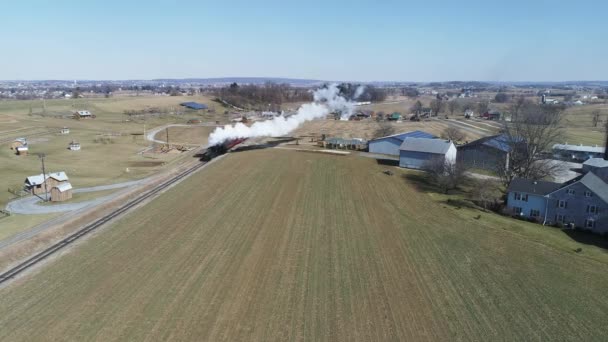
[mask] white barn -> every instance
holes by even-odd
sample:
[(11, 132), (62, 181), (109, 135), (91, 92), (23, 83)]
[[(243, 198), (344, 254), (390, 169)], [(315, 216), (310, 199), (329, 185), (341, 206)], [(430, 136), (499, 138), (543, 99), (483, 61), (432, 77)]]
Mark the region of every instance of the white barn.
[(451, 163), (456, 163), (456, 158), (457, 150), (454, 144), (450, 140), (437, 139), (415, 138), (409, 138), (404, 140), (404, 141), (400, 148), (399, 166), (401, 167), (415, 169), (423, 169), (426, 163), (432, 160), (442, 160)]

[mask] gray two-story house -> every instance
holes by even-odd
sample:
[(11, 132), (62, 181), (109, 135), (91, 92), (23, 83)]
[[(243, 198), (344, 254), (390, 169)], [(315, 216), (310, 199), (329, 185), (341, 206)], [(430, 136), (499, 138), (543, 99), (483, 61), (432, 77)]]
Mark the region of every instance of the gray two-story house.
[(600, 233), (608, 233), (608, 184), (594, 173), (590, 172), (583, 176), (576, 178), (548, 195), (549, 201), (547, 210), (549, 222), (554, 223), (569, 224), (577, 227), (594, 231)]
[(507, 190), (508, 194), (507, 207), (511, 212), (529, 218), (534, 218), (539, 222), (545, 224), (552, 224), (556, 223), (589, 230), (598, 233), (604, 234), (608, 233), (608, 185), (605, 180), (601, 178), (592, 171), (563, 184), (523, 179), (513, 179)]

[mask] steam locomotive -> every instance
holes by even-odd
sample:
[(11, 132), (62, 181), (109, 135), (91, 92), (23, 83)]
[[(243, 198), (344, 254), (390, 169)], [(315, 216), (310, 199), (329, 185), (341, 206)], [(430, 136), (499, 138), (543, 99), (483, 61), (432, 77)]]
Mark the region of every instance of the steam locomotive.
[(222, 143), (218, 144), (208, 147), (206, 151), (203, 154), (201, 160), (205, 161), (209, 161), (212, 159), (224, 154), (237, 145), (245, 141), (247, 138), (238, 138), (236, 139), (227, 140)]

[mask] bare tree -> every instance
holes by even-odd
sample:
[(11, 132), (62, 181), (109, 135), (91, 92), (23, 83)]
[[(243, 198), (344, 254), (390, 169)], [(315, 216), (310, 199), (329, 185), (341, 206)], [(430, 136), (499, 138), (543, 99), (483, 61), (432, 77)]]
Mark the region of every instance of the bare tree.
[(465, 140), (466, 138), (465, 134), (460, 130), (457, 128), (452, 126), (448, 126), (442, 133), (441, 136), (442, 138), (456, 142), (459, 142)]
[(597, 127), (599, 122), (600, 122), (600, 111), (598, 110), (594, 110), (592, 113), (592, 119), (593, 127)]
[(496, 181), (489, 179), (482, 179), (476, 181), (474, 185), (470, 194), (471, 198), (475, 204), (484, 208), (487, 209), (497, 202), (501, 195), (499, 189), (500, 188)]
[(421, 114), (423, 107), (422, 103), (418, 100), (411, 108), (412, 113), (417, 115)]
[(431, 109), (434, 115), (435, 116), (439, 115), (443, 110), (445, 106), (445, 102), (441, 99), (439, 98), (431, 101), (430, 106)]
[(428, 161), (423, 167), (423, 168), (428, 174), (431, 180), (443, 193), (447, 194), (450, 190), (454, 189), (464, 181), (465, 177), (465, 168), (460, 163), (458, 164), (454, 161), (446, 161), (442, 158), (436, 158)]
[(477, 105), (477, 110), (480, 116), (481, 115), (485, 113), (488, 112), (489, 108), (489, 101), (485, 100), (481, 100)]
[(383, 137), (391, 135), (395, 133), (395, 128), (389, 121), (378, 122), (378, 127), (375, 131), (373, 135), (374, 139), (375, 138)]
[(457, 100), (453, 100), (448, 102), (447, 106), (451, 116), (453, 116), (456, 111), (460, 109), (460, 104)]
[(525, 102), (521, 107), (517, 116), (517, 120), (505, 121), (502, 130), (504, 143), (508, 146), (509, 155), (499, 167), (499, 172), (505, 184), (509, 184), (516, 177), (538, 180), (554, 176), (562, 170), (562, 164), (546, 157), (545, 153), (549, 151), (554, 143), (562, 140), (563, 131), (560, 125), (562, 116), (562, 108), (553, 106), (540, 105), (529, 102)]

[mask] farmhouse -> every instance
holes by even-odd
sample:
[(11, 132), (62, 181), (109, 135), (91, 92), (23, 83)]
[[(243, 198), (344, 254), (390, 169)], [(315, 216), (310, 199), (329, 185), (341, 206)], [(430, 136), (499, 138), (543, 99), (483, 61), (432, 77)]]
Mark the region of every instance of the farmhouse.
[(195, 102), (184, 102), (179, 104), (182, 106), (191, 109), (195, 110), (199, 110), (208, 109), (208, 106), (205, 104), (203, 104)]
[(47, 174), (44, 178), (43, 174), (27, 177), (25, 181), (24, 188), (28, 191), (35, 195), (41, 194), (45, 194), (45, 182), (46, 184), (46, 189), (49, 190), (53, 188), (53, 187), (62, 183), (68, 182), (68, 178), (64, 171)]
[(68, 127), (64, 127), (60, 130), (60, 134), (66, 135), (70, 133), (70, 131)]
[(400, 148), (405, 139), (410, 138), (420, 138), (433, 139), (438, 138), (431, 134), (421, 131), (417, 130), (418, 131), (411, 131), (383, 137), (377, 138), (369, 141), (369, 152), (374, 153), (391, 155), (398, 156), (400, 155)]
[(50, 200), (53, 202), (57, 202), (64, 201), (68, 200), (72, 198), (72, 187), (70, 183), (68, 182), (64, 182), (59, 184), (52, 187), (50, 192), (51, 194)]
[(567, 144), (556, 144), (552, 146), (553, 154), (554, 158), (566, 161), (583, 162), (591, 158), (601, 158), (605, 151), (604, 147), (596, 146), (573, 145)]
[(562, 184), (545, 181), (537, 181), (519, 178), (517, 178), (511, 181), (507, 190), (507, 206), (513, 214), (523, 216), (521, 217), (535, 218), (539, 220), (543, 220), (547, 214), (547, 195), (560, 188)]
[(508, 194), (507, 208), (515, 214), (536, 220), (545, 224), (557, 224), (586, 229), (598, 233), (604, 234), (608, 233), (608, 185), (606, 181), (608, 173), (608, 162), (600, 164), (597, 160), (584, 166), (582, 171), (586, 174), (562, 184), (521, 179), (514, 179), (507, 190)]
[(400, 147), (399, 167), (418, 169), (423, 169), (429, 161), (440, 160), (448, 163), (452, 163), (456, 162), (457, 151), (455, 145), (450, 140), (421, 138), (406, 138)]
[(496, 135), (494, 136), (485, 137), (457, 147), (458, 151), (458, 162), (463, 164), (470, 168), (483, 169), (493, 171), (497, 171), (504, 167), (508, 170), (511, 147), (508, 136), (502, 135)]

